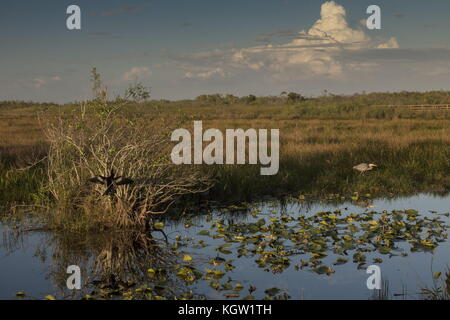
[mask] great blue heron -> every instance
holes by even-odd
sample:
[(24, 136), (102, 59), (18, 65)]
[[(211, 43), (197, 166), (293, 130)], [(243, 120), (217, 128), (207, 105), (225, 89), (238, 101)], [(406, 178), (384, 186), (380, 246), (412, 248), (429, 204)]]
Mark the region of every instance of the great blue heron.
[(89, 179), (90, 182), (105, 185), (106, 189), (103, 195), (109, 195), (111, 196), (115, 194), (116, 190), (116, 186), (125, 185), (134, 183), (134, 181), (133, 180), (128, 178), (124, 178), (120, 176), (116, 176), (114, 170), (112, 169), (109, 176), (104, 176), (98, 175), (94, 177)]
[(367, 171), (369, 171), (373, 169), (374, 167), (378, 167), (377, 166), (376, 164), (372, 164), (362, 163), (353, 167), (353, 169), (363, 174)]

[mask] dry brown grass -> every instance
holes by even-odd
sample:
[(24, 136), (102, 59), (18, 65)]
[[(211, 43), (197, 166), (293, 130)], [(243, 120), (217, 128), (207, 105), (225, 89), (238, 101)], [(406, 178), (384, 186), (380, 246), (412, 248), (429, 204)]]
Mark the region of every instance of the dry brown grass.
[[(313, 146), (318, 145), (322, 146), (338, 144), (357, 143), (362, 140), (373, 139), (379, 139), (397, 145), (403, 145), (408, 143), (433, 139), (442, 139), (448, 142), (450, 138), (450, 119), (395, 119), (391, 120), (381, 119), (334, 120), (318, 119), (289, 119), (273, 120), (270, 114), (281, 108), (271, 106), (265, 107), (259, 106), (257, 110), (262, 116), (254, 118), (255, 108), (237, 107), (212, 107), (203, 106), (186, 110), (180, 108), (160, 109), (157, 112), (151, 109), (135, 116), (152, 122), (156, 118), (164, 118), (177, 117), (188, 114), (190, 119), (185, 122), (187, 129), (193, 125), (190, 121), (204, 119), (204, 127), (213, 127), (221, 129), (230, 128), (279, 128), (283, 143), (290, 147), (284, 149), (289, 153), (291, 144), (308, 149)], [(15, 111), (0, 112), (0, 147), (13, 150), (47, 143), (43, 132), (43, 125), (36, 119), (36, 113), (30, 108)], [(47, 110), (42, 117), (57, 117), (59, 113), (55, 111)]]
[[(410, 192), (446, 188), (450, 187), (450, 120), (446, 113), (421, 113), (395, 114), (390, 118), (378, 118), (377, 108), (368, 108), (359, 118), (350, 110), (347, 116), (341, 112), (337, 120), (329, 119), (334, 109), (330, 106), (330, 115), (323, 106), (316, 118), (311, 110), (304, 111), (310, 115), (304, 119), (298, 118), (299, 109), (294, 106), (281, 107), (277, 106), (192, 106), (184, 108), (180, 106), (162, 106), (157, 104), (137, 107), (130, 106), (122, 112), (127, 118), (140, 122), (143, 127), (150, 127), (155, 123), (163, 123), (167, 128), (176, 127), (192, 128), (194, 120), (203, 120), (203, 128), (233, 128), (280, 128), (280, 171), (277, 176), (266, 179), (259, 176), (255, 167), (243, 166), (225, 166), (214, 168), (213, 172), (218, 178), (218, 183), (211, 196), (230, 197), (237, 195), (245, 197), (274, 193), (281, 194), (291, 192), (333, 192), (368, 191), (373, 193), (394, 192)], [(7, 154), (25, 153), (32, 146), (44, 146), (47, 142), (39, 124), (30, 112), (21, 109), (15, 112), (11, 109), (6, 113), (0, 113), (0, 149), (3, 156)], [(381, 169), (364, 179), (352, 175), (352, 166), (358, 163), (371, 161), (382, 165)], [(44, 118), (56, 117), (60, 111), (54, 111), (50, 108), (40, 116)], [(68, 109), (61, 113), (66, 117)]]
[(450, 120), (373, 120), (323, 120), (319, 119), (313, 120), (284, 120), (280, 121), (266, 120), (226, 120), (204, 121), (203, 125), (206, 129), (212, 127), (221, 129), (230, 128), (280, 128), (281, 151), (284, 156), (300, 157), (313, 155), (317, 153), (333, 153), (343, 151), (350, 151), (369, 141), (374, 143), (378, 141), (389, 146), (394, 150), (399, 150), (415, 143), (424, 143), (428, 141), (437, 141), (450, 146)]

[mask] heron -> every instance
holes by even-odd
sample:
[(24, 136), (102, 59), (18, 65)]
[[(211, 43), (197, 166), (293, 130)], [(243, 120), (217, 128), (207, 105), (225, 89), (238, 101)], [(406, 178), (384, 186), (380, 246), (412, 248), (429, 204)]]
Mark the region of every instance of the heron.
[(356, 202), (356, 205), (363, 208), (375, 208), (375, 207), (372, 200), (361, 200)]
[(374, 167), (378, 167), (377, 166), (376, 164), (372, 164), (362, 163), (353, 167), (354, 170), (358, 171), (362, 174), (363, 174), (368, 171), (373, 170)]
[(109, 195), (111, 196), (115, 194), (116, 190), (116, 186), (125, 185), (134, 183), (133, 179), (125, 178), (120, 176), (116, 176), (114, 170), (115, 169), (111, 169), (110, 174), (109, 176), (104, 176), (98, 175), (94, 177), (89, 179), (89, 182), (105, 185), (106, 189), (103, 195)]

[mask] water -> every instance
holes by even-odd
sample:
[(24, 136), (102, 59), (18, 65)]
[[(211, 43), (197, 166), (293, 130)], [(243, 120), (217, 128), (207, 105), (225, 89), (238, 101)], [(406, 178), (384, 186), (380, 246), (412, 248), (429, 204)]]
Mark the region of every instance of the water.
[[(223, 239), (197, 235), (201, 230), (210, 230), (211, 223), (223, 218), (226, 225), (241, 222), (250, 223), (262, 218), (266, 220), (284, 215), (296, 218), (300, 216), (308, 217), (318, 212), (341, 210), (343, 215), (351, 213), (361, 213), (411, 209), (417, 210), (422, 217), (438, 217), (449, 227), (450, 221), (444, 214), (450, 211), (450, 196), (437, 196), (423, 194), (412, 197), (392, 199), (379, 199), (369, 203), (351, 202), (336, 204), (325, 202), (310, 202), (281, 204), (277, 203), (262, 203), (254, 206), (262, 212), (255, 217), (247, 213), (230, 213), (216, 212), (210, 216), (198, 216), (194, 218), (165, 221), (165, 231), (169, 239), (169, 244), (173, 245), (178, 237), (191, 240), (185, 242), (186, 246), (179, 249), (181, 256), (174, 256), (169, 248), (148, 243), (141, 235), (128, 234), (114, 235), (93, 235), (82, 237), (40, 232), (29, 232), (18, 235), (9, 228), (0, 224), (0, 232), (3, 236), (0, 245), (0, 299), (15, 299), (15, 292), (22, 291), (38, 299), (50, 294), (60, 298), (80, 297), (94, 289), (93, 280), (102, 279), (102, 275), (113, 273), (123, 279), (130, 279), (138, 285), (149, 281), (147, 270), (170, 267), (176, 264), (188, 264), (203, 272), (205, 268), (222, 271), (224, 266), (213, 266), (208, 262), (217, 255), (231, 262), (235, 269), (228, 271), (219, 282), (223, 284), (228, 281), (234, 287), (238, 282), (245, 288), (240, 291), (218, 291), (211, 287), (210, 280), (199, 280), (189, 285), (177, 278), (176, 273), (169, 271), (163, 286), (177, 293), (192, 290), (196, 296), (204, 296), (210, 299), (223, 299), (225, 294), (239, 292), (241, 298), (249, 294), (248, 289), (250, 285), (257, 289), (251, 294), (259, 299), (266, 296), (265, 290), (274, 287), (279, 288), (281, 293), (285, 292), (293, 299), (371, 299), (377, 293), (367, 288), (366, 281), (369, 276), (365, 269), (376, 256), (384, 259), (380, 265), (384, 285), (388, 287), (383, 294), (391, 299), (417, 298), (421, 288), (436, 285), (441, 282), (433, 279), (433, 273), (440, 271), (444, 275), (450, 265), (450, 251), (448, 238), (433, 250), (426, 252), (409, 252), (409, 245), (399, 244), (409, 255), (405, 256), (398, 255), (391, 257), (374, 253), (367, 253), (367, 264), (360, 270), (352, 260), (352, 253), (347, 257), (349, 261), (342, 265), (332, 266), (337, 256), (330, 252), (322, 261), (333, 268), (334, 273), (329, 275), (316, 273), (307, 268), (300, 270), (294, 268), (305, 255), (290, 256), (291, 265), (279, 273), (268, 272), (258, 266), (253, 256), (238, 258), (236, 251), (238, 244), (232, 243), (229, 254), (220, 253), (215, 249), (224, 243)], [(67, 290), (65, 283), (68, 276), (65, 269), (70, 265), (78, 265), (82, 268), (83, 286), (81, 292)], [(185, 262), (181, 260), (185, 253), (192, 257), (192, 261)], [(203, 240), (206, 246), (199, 246), (198, 240)]]

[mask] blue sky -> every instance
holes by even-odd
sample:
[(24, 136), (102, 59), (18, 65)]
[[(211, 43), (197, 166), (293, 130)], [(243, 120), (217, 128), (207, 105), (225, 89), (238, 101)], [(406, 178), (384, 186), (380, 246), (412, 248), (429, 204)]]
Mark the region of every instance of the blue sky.
[[(320, 94), (324, 89), (337, 93), (349, 93), (365, 91), (381, 91), (450, 89), (450, 2), (443, 0), (416, 1), (412, 0), (380, 1), (350, 0), (324, 1), (276, 0), (191, 0), (137, 1), (99, 0), (45, 1), (3, 0), (0, 9), (0, 100), (16, 99), (63, 102), (90, 98), (89, 70), (93, 67), (97, 67), (111, 95), (122, 94), (131, 83), (138, 80), (152, 87), (152, 98), (180, 99), (194, 97), (203, 93), (220, 93), (274, 95), (286, 90), (298, 91), (306, 95)], [(367, 18), (366, 9), (371, 4), (380, 5), (382, 15), (382, 30), (368, 30), (361, 21)], [(82, 31), (69, 31), (66, 27), (66, 8), (72, 4), (80, 5), (82, 16)]]

